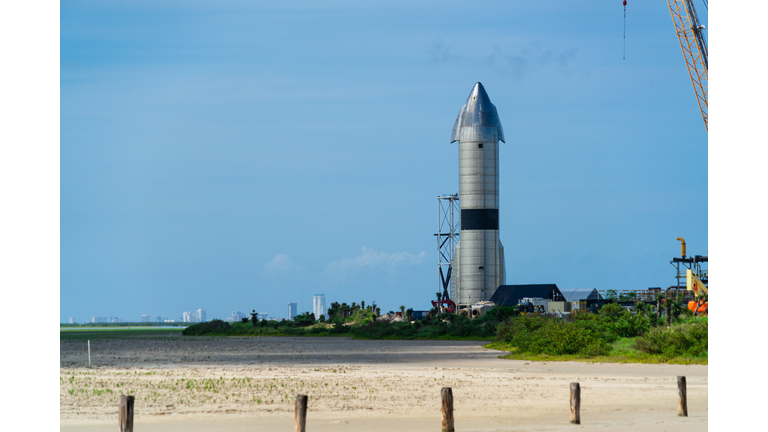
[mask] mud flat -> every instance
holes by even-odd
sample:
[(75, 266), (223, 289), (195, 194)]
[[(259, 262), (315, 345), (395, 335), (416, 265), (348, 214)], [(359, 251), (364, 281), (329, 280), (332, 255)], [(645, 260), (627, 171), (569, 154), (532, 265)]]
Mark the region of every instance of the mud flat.
[[(497, 359), (500, 352), (482, 348), (482, 342), (431, 341), (370, 341), (341, 338), (213, 338), (162, 337), (142, 339), (106, 339), (91, 342), (93, 368), (89, 368), (85, 341), (60, 341), (60, 430), (65, 431), (88, 431), (115, 430), (117, 419), (117, 401), (119, 394), (134, 394), (136, 431), (251, 431), (292, 430), (294, 395), (299, 392), (309, 394), (308, 431), (411, 431), (440, 430), (440, 388), (453, 387), (457, 431), (536, 430), (613, 430), (668, 431), (707, 430), (708, 415), (708, 365), (595, 364), (575, 362), (535, 362)], [(581, 427), (568, 424), (569, 382), (581, 382), (582, 394)], [(687, 376), (689, 418), (676, 416), (676, 375)]]

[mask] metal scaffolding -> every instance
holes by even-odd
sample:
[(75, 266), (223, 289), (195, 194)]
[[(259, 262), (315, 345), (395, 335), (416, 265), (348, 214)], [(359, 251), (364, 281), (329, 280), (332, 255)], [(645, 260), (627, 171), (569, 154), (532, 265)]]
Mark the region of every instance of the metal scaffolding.
[[(439, 281), (439, 288), (442, 293), (442, 299), (446, 300), (450, 299), (449, 290), (451, 275), (453, 271), (452, 267), (456, 245), (458, 245), (460, 229), (460, 216), (459, 197), (457, 193), (452, 195), (437, 196), (438, 206), (438, 231), (435, 235), (437, 240)], [(444, 272), (444, 267), (447, 267)]]
[(706, 287), (708, 284), (708, 268), (706, 268), (702, 269), (702, 263), (707, 263), (705, 266), (708, 267), (708, 259), (708, 255), (696, 255), (693, 257), (681, 257), (683, 258), (674, 257), (670, 263), (676, 270), (676, 285), (668, 287), (671, 289), (678, 291), (686, 290), (687, 286), (686, 281), (687, 277), (686, 270), (691, 269), (694, 275), (698, 277)]

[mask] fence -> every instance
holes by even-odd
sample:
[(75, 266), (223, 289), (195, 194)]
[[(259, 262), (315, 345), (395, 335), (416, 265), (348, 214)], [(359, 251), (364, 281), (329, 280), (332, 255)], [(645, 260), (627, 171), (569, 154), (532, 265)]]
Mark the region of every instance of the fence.
[(676, 299), (678, 294), (682, 294), (684, 302), (694, 300), (695, 296), (694, 291), (688, 291), (684, 289), (680, 290), (675, 290), (671, 289), (669, 290), (597, 290), (603, 299), (607, 299), (607, 295), (609, 291), (613, 294), (615, 293), (616, 299), (620, 302), (630, 301), (635, 302), (642, 302), (655, 303), (658, 294), (662, 294), (665, 299), (674, 300)]
[[(453, 403), (454, 399), (451, 387), (443, 387), (440, 392), (441, 398), (441, 432), (455, 432)], [(133, 432), (134, 418), (134, 396), (121, 395), (119, 399), (119, 406), (118, 415), (120, 432)], [(306, 424), (308, 405), (308, 396), (304, 394), (297, 394), (295, 399), (294, 432), (306, 432)], [(581, 406), (581, 389), (578, 381), (569, 384), (570, 394), (570, 424), (581, 424), (580, 410)], [(677, 376), (678, 393), (677, 414), (682, 417), (688, 417), (686, 376)]]

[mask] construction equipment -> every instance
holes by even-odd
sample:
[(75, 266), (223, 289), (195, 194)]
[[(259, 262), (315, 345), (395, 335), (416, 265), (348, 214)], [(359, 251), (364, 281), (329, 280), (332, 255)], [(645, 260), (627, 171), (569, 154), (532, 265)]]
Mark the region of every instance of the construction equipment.
[(531, 298), (525, 297), (520, 299), (517, 306), (519, 311), (528, 313), (532, 313), (536, 312), (543, 313), (547, 311), (546, 307), (547, 303), (546, 299), (540, 298)]
[(686, 275), (687, 289), (689, 291), (694, 291), (696, 299), (688, 302), (688, 309), (694, 313), (694, 316), (707, 316), (708, 312), (708, 287), (695, 275), (691, 269), (687, 269)]
[(702, 32), (706, 27), (699, 22), (692, 0), (667, 0), (669, 8), (680, 44), (683, 53), (705, 126), (708, 133), (708, 104), (707, 100), (708, 88), (708, 59), (707, 46)]
[(456, 311), (456, 303), (449, 299), (442, 299), (438, 301), (431, 300), (431, 302), (434, 308), (441, 312), (439, 313), (448, 312), (452, 312)]

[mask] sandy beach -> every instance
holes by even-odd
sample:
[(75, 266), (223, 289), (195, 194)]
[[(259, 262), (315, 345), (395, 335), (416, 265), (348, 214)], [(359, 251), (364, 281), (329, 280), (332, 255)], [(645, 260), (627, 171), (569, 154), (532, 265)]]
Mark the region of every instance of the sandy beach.
[[(453, 388), (457, 431), (576, 430), (702, 431), (708, 428), (708, 367), (700, 365), (597, 364), (576, 362), (535, 362), (498, 359), (500, 352), (483, 348), (481, 342), (434, 341), (370, 341), (341, 338), (191, 338), (176, 336), (167, 338), (96, 340), (91, 342), (93, 368), (88, 368), (86, 341), (60, 341), (60, 430), (65, 431), (90, 431), (113, 430), (117, 427), (117, 401), (120, 394), (135, 395), (135, 430), (140, 431), (249, 431), (292, 430), (295, 393), (309, 394), (308, 431), (419, 431), (440, 429), (440, 388)], [(582, 389), (581, 426), (569, 425), (569, 385), (579, 381)], [(689, 418), (676, 416), (677, 375), (687, 376)]]

